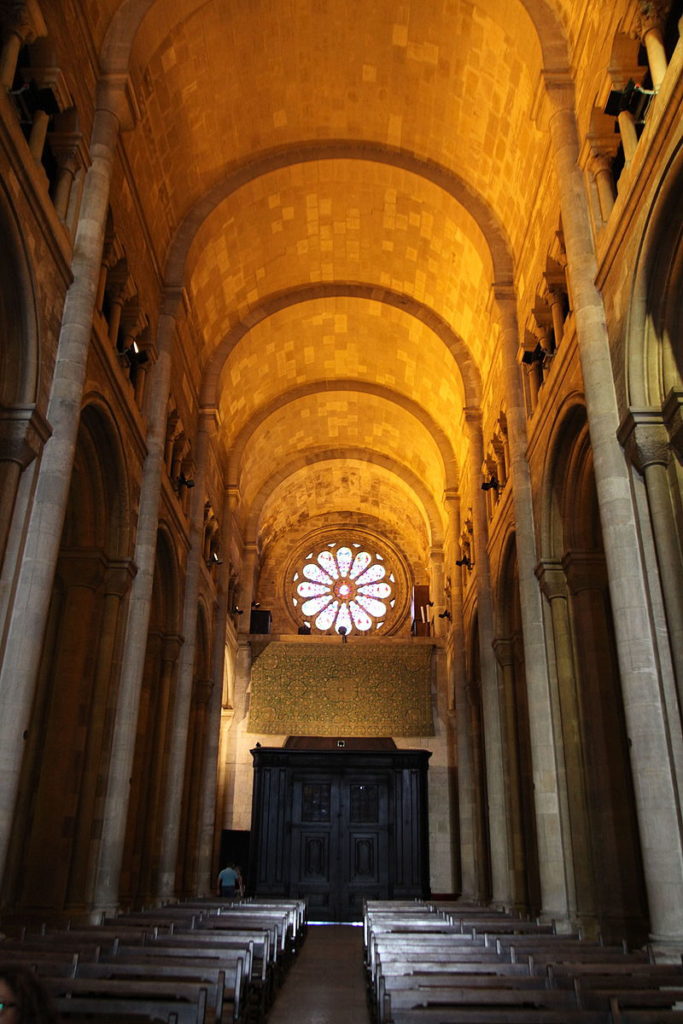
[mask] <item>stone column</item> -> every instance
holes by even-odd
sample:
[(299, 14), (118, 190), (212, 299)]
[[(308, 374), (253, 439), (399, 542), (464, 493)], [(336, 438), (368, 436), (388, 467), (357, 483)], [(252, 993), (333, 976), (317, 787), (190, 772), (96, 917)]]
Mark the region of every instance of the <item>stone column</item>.
[(98, 794), (106, 771), (107, 733), (108, 715), (111, 702), (111, 689), (119, 654), (117, 648), (121, 633), (121, 610), (135, 574), (135, 567), (129, 559), (109, 562), (102, 585), (102, 607), (97, 630), (97, 652), (90, 696), (90, 712), (84, 755), (83, 781), (78, 801), (78, 809), (75, 819), (74, 853), (70, 870), (67, 893), (67, 906), (77, 910), (87, 907), (90, 900), (93, 869), (96, 858), (94, 851), (98, 845), (101, 823), (98, 817)]
[(671, 755), (672, 745), (680, 747), (680, 723), (667, 722), (661, 695), (661, 682), (648, 609), (649, 601), (627, 465), (617, 439), (619, 419), (602, 298), (595, 284), (597, 268), (581, 172), (578, 165), (578, 138), (574, 110), (574, 86), (566, 76), (546, 74), (553, 153), (561, 203), (562, 217), (594, 463), (596, 483), (615, 626), (622, 688), (629, 738), (653, 934), (655, 938), (683, 939), (683, 839)]
[(125, 77), (107, 76), (100, 82), (90, 149), (91, 164), (86, 179), (80, 220), (77, 229), (72, 267), (73, 279), (66, 296), (47, 417), (53, 434), (44, 447), (8, 631), (0, 681), (0, 874), (4, 866), (22, 758), (22, 735), (28, 724), (66, 510), (79, 425), (87, 358), (90, 344), (95, 294), (101, 262), (114, 154), (119, 131), (126, 112)]
[(434, 637), (443, 637), (447, 632), (445, 627), (446, 619), (438, 617), (445, 610), (444, 597), (444, 553), (442, 548), (431, 548), (430, 553), (430, 593), (433, 604), (431, 611), (432, 621), (432, 629)]
[(629, 164), (635, 155), (638, 143), (638, 138), (634, 116), (630, 111), (624, 110), (618, 114), (617, 119), (624, 152), (625, 163)]
[(521, 912), (527, 910), (525, 860), (519, 755), (517, 743), (517, 717), (515, 693), (514, 658), (513, 642), (509, 639), (495, 638), (493, 645), (499, 669), (499, 700), (502, 712), (503, 724), (504, 773), (506, 802), (509, 809), (511, 834), (511, 873), (512, 877), (511, 906)]
[(6, 6), (5, 19), (10, 23), (6, 26), (8, 30), (0, 55), (0, 84), (6, 91), (12, 88), (17, 68), (18, 60), (22, 47), (33, 42), (39, 37), (47, 36), (47, 28), (37, 4), (14, 3)]
[(0, 490), (0, 567), (3, 561), (13, 516), (21, 474), (41, 451), (50, 435), (50, 427), (38, 411), (35, 405), (0, 407), (0, 466), (2, 466), (2, 486)]
[(162, 849), (158, 890), (161, 897), (171, 897), (174, 891), (183, 790), (195, 664), (199, 585), (203, 555), (203, 529), (209, 442), (217, 424), (217, 412), (210, 407), (200, 411), (196, 448), (195, 486), (192, 490), (190, 521), (190, 547), (186, 564), (182, 630), (184, 642), (180, 655), (177, 690), (173, 708), (173, 719), (166, 768), (166, 785), (162, 827)]
[(258, 556), (257, 545), (252, 542), (245, 542), (243, 550), (243, 562), (240, 577), (241, 582), (239, 606), (242, 610), (242, 614), (239, 618), (238, 630), (239, 634), (250, 634), (251, 605), (254, 598), (255, 586), (255, 578)]
[[(469, 725), (469, 704), (466, 689), (465, 644), (463, 618), (463, 589), (461, 572), (456, 568), (452, 576), (450, 648), (451, 652), (453, 681), (449, 701), (455, 712), (456, 751), (461, 883), (461, 891), (464, 898), (475, 900), (480, 896), (476, 867), (481, 864), (484, 855), (477, 842), (478, 832), (476, 828), (477, 796), (473, 770), (472, 734)], [(459, 494), (455, 490), (447, 491), (444, 497), (449, 519), (449, 531), (453, 554), (458, 554), (461, 528)]]
[(655, 410), (635, 410), (631, 409), (619, 429), (619, 437), (635, 468), (644, 477), (662, 588), (672, 659), (674, 665), (680, 709), (683, 709), (683, 570), (678, 526), (672, 500), (669, 468), (671, 461), (671, 449), (668, 433), (663, 421), (662, 414)]
[(653, 88), (655, 92), (659, 91), (667, 69), (667, 60), (662, 31), (668, 5), (661, 0), (641, 0), (638, 22), (638, 31), (642, 42), (646, 49)]
[(138, 823), (138, 834), (142, 836), (144, 847), (141, 870), (145, 875), (139, 879), (138, 886), (148, 902), (160, 894), (158, 887), (158, 864), (163, 855), (163, 813), (167, 784), (168, 755), (172, 725), (170, 716), (176, 700), (178, 664), (183, 645), (183, 639), (181, 635), (165, 634), (161, 639), (160, 663), (158, 676), (153, 676), (143, 690), (139, 707), (144, 705), (146, 690), (148, 694), (147, 700), (151, 708), (151, 722), (153, 733), (148, 749), (146, 769), (149, 780), (148, 799), (143, 806), (147, 814), (147, 819)]
[(102, 829), (102, 839), (95, 889), (95, 909), (111, 911), (117, 908), (119, 879), (122, 863), (131, 775), (134, 753), (140, 692), (143, 676), (152, 598), (162, 473), (164, 469), (164, 454), (167, 404), (170, 386), (172, 355), (177, 318), (182, 300), (182, 291), (168, 289), (158, 323), (157, 344), (158, 355), (150, 381), (146, 411), (148, 424), (147, 451), (142, 478), (135, 549), (136, 576), (131, 590), (126, 631), (126, 644), (122, 666)]
[(510, 456), (510, 475), (516, 526), (516, 542), (526, 681), (528, 697), (540, 879), (543, 917), (567, 921), (570, 902), (564, 863), (563, 836), (566, 825), (562, 815), (562, 782), (558, 775), (556, 741), (557, 701), (551, 687), (548, 671), (541, 595), (535, 573), (537, 558), (530, 472), (526, 456), (526, 421), (517, 354), (519, 340), (514, 293), (511, 287), (495, 285), (494, 293), (499, 311), (507, 404), (506, 409)]
[(590, 169), (594, 176), (597, 188), (600, 207), (600, 212), (603, 222), (607, 222), (614, 207), (616, 197), (612, 167), (612, 160), (609, 155), (596, 151), (591, 146), (591, 156)]
[(489, 838), (491, 854), (492, 894), (493, 903), (507, 907), (511, 901), (511, 866), (510, 825), (505, 801), (504, 768), (502, 757), (502, 734), (495, 658), (492, 646), (494, 637), (492, 593), (488, 552), (488, 523), (484, 495), (480, 485), (482, 477), (481, 469), (484, 458), (480, 410), (464, 409), (469, 443), (469, 468), (472, 493), (476, 562), (477, 603), (486, 771), (489, 813)]
[(570, 899), (570, 917), (594, 933), (597, 925), (594, 886), (593, 858), (591, 848), (590, 823), (581, 726), (582, 712), (579, 699), (569, 607), (569, 596), (566, 577), (561, 564), (551, 560), (542, 560), (537, 570), (542, 590), (549, 602), (552, 622), (554, 653), (561, 718), (563, 766), (567, 782), (566, 789), (567, 811), (569, 825), (564, 852)]
[[(449, 694), (449, 708), (453, 708), (458, 685), (464, 685), (465, 673), (463, 611), (463, 596), (462, 575), (458, 568), (453, 566), (451, 577), (450, 608), (451, 615), (449, 637), (452, 644), (453, 680)], [(448, 517), (448, 527), (450, 542), (451, 555), (454, 560), (459, 551), (461, 527), (460, 496), (454, 488), (444, 493), (444, 502)]]

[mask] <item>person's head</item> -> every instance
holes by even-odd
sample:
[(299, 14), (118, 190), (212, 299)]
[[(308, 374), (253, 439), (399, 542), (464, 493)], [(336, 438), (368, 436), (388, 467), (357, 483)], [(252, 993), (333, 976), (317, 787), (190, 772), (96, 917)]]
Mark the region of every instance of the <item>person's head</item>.
[(21, 965), (0, 964), (0, 1024), (57, 1024), (59, 1018), (51, 1000), (33, 971)]

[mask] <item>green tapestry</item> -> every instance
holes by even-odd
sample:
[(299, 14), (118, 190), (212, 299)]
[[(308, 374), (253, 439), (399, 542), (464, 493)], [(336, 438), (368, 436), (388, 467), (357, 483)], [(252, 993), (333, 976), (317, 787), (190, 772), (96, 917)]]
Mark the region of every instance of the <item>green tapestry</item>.
[(431, 694), (431, 646), (406, 643), (294, 644), (274, 641), (253, 646), (249, 732), (272, 734), (334, 736), (425, 736), (434, 734)]

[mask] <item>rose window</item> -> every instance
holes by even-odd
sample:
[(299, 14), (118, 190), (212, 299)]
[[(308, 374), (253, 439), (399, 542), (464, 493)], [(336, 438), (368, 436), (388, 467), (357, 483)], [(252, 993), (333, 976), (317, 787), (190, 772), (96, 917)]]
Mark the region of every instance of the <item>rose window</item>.
[(367, 632), (382, 626), (389, 611), (394, 605), (394, 575), (387, 570), (379, 553), (372, 554), (357, 544), (342, 546), (331, 544), (317, 554), (310, 552), (301, 571), (294, 574), (295, 594), (293, 602), (305, 619), (310, 621), (316, 629), (325, 632), (331, 628), (348, 633), (354, 631)]

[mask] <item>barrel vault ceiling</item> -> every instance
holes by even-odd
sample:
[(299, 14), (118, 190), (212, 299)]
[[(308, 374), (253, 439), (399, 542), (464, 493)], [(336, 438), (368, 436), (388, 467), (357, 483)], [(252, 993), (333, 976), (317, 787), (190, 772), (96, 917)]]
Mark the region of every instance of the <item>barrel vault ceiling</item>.
[(124, 25), (132, 40), (127, 56), (139, 119), (122, 141), (164, 283), (184, 286), (192, 308), (198, 341), (195, 369), (202, 404), (216, 406), (232, 484), (238, 487), (247, 539), (261, 543), (352, 512), (404, 539), (405, 552), (427, 559), (429, 548), (442, 545), (448, 524), (443, 494), (459, 488), (466, 459), (464, 407), (483, 408), (495, 388), (499, 365), (491, 286), (495, 281), (518, 282), (520, 260), (531, 261), (530, 221), (553, 206), (547, 126), (538, 115), (543, 66), (565, 54), (572, 61), (572, 10), (605, 6), (562, 0), (201, 0), (89, 0), (88, 12), (93, 51), (117, 66), (116, 33)]

